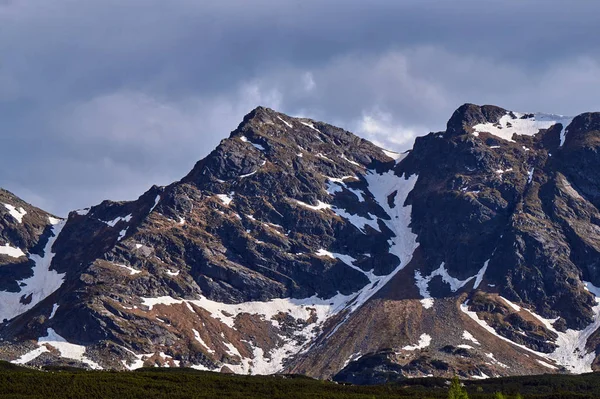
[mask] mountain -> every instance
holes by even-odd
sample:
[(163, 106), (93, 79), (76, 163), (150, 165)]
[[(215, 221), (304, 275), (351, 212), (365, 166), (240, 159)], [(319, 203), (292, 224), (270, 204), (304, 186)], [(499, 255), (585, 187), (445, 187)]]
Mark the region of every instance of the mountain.
[(165, 187), (153, 187), (133, 202), (107, 202), (72, 213), (63, 221), (23, 202), (6, 191), (0, 192), (0, 318), (0, 359), (28, 365), (62, 364), (105, 369), (132, 369), (144, 366), (184, 367), (246, 374), (297, 373), (355, 383), (376, 383), (426, 375), (477, 377), (588, 371), (598, 368), (600, 348), (600, 267), (600, 178), (595, 170), (600, 164), (600, 113), (584, 113), (573, 118), (542, 114), (522, 114), (497, 107), (465, 104), (454, 112), (445, 130), (417, 138), (411, 151), (395, 154), (334, 126), (304, 118), (293, 118), (263, 107), (251, 111), (229, 137), (179, 181)]

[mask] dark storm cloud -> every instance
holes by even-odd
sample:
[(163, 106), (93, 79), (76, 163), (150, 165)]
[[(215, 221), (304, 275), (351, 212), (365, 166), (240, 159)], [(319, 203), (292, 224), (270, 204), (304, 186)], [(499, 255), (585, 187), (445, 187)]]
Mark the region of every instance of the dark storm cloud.
[(38, 205), (63, 215), (70, 209), (96, 203), (103, 199), (133, 199), (153, 184), (166, 184), (184, 175), (198, 159), (206, 155), (256, 105), (263, 104), (294, 115), (302, 115), (336, 123), (391, 148), (407, 149), (415, 135), (442, 128), (453, 110), (463, 102), (494, 103), (511, 109), (571, 114), (599, 109), (600, 72), (597, 16), (600, 6), (590, 1), (359, 1), (195, 1), (119, 0), (53, 0), (0, 0), (0, 184)]

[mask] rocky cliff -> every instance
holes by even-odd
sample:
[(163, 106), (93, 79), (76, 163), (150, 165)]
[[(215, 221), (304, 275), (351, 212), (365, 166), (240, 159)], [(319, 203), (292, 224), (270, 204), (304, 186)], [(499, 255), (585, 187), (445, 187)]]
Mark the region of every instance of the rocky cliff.
[(573, 117), (511, 112), (498, 107), (465, 104), (451, 116), (446, 130), (417, 138), (413, 149), (403, 154), (392, 153), (337, 127), (307, 119), (294, 118), (260, 107), (249, 113), (235, 131), (181, 180), (165, 187), (153, 187), (134, 202), (110, 202), (73, 212), (63, 221), (23, 202), (6, 191), (0, 192), (0, 358), (29, 365), (66, 364), (95, 368), (132, 369), (143, 365), (176, 366), (241, 373), (291, 372), (358, 383), (375, 383), (414, 376), (459, 374), (469, 378), (552, 372), (585, 372), (596, 368), (600, 321), (598, 252), (600, 248), (600, 179), (594, 169), (599, 165), (600, 114), (588, 113)]

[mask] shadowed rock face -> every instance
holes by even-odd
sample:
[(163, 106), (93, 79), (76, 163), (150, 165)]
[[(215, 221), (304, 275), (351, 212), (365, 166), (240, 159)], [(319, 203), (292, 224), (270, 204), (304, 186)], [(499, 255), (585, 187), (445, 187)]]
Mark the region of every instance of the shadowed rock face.
[[(392, 154), (348, 132), (325, 123), (290, 117), (260, 106), (247, 115), (237, 129), (183, 179), (165, 187), (153, 187), (134, 202), (104, 202), (89, 209), (72, 212), (64, 223), (0, 190), (0, 244), (23, 251), (23, 256), (0, 256), (0, 296), (19, 294), (43, 280), (58, 284), (55, 291), (31, 296), (29, 305), (2, 309), (11, 319), (0, 325), (0, 358), (34, 365), (57, 363), (120, 369), (145, 365), (182, 366), (246, 373), (296, 372), (357, 383), (375, 383), (412, 376), (460, 374), (467, 377), (555, 372), (583, 372), (595, 368), (598, 310), (595, 296), (600, 280), (597, 264), (600, 250), (598, 153), (600, 113), (581, 114), (573, 119), (548, 115), (521, 114), (493, 106), (463, 105), (452, 115), (446, 130), (417, 138), (413, 149), (405, 154)], [(26, 213), (21, 224), (3, 204), (3, 200)]]
[(20, 291), (18, 281), (31, 277), (33, 264), (26, 254), (34, 254), (43, 255), (43, 247), (48, 238), (50, 227), (53, 222), (59, 222), (56, 217), (28, 204), (6, 190), (0, 189), (0, 291), (16, 292)]

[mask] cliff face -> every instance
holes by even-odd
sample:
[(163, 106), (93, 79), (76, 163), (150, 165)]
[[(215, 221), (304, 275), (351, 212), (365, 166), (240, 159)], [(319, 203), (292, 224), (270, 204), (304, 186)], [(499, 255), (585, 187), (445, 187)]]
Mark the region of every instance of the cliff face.
[[(307, 119), (297, 119), (260, 107), (249, 113), (235, 131), (181, 180), (166, 187), (153, 187), (134, 202), (104, 202), (91, 208), (72, 212), (64, 223), (3, 192), (0, 201), (12, 206), (0, 211), (0, 246), (1, 267), (0, 312), (7, 320), (0, 325), (0, 358), (22, 364), (68, 363), (97, 368), (134, 368), (142, 365), (181, 366), (246, 373), (293, 372), (360, 383), (380, 382), (409, 376), (458, 374), (473, 377), (551, 372), (583, 372), (595, 368), (600, 308), (595, 297), (600, 281), (598, 270), (600, 178), (597, 173), (600, 114), (583, 114), (574, 118), (511, 112), (498, 107), (465, 104), (452, 115), (446, 130), (418, 138), (413, 149), (405, 154), (390, 153), (342, 129)], [(16, 212), (27, 211), (20, 224)]]

